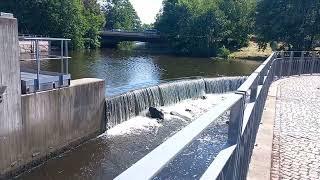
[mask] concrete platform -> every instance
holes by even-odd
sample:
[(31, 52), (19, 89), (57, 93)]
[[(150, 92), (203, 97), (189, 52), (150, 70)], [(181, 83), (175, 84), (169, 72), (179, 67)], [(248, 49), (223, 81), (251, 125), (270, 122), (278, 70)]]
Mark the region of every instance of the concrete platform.
[[(41, 71), (39, 76), (40, 82), (40, 87), (39, 91), (50, 90), (63, 87), (66, 87), (70, 85), (71, 75), (69, 74), (57, 73), (53, 72)], [(27, 94), (32, 93), (37, 91), (37, 74), (35, 70), (25, 69), (21, 71), (21, 84), (22, 94)]]

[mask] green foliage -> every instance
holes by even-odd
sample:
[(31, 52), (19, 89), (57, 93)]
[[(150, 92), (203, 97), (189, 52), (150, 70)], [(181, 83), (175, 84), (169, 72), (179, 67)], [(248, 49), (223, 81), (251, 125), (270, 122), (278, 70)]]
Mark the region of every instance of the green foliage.
[(252, 25), (252, 16), (255, 5), (255, 0), (240, 0), (236, 1), (230, 0), (217, 0), (213, 1), (201, 0), (165, 0), (163, 3), (163, 9), (158, 15), (155, 26), (162, 34), (166, 35), (171, 47), (180, 53), (189, 55), (206, 56), (216, 55), (218, 49), (224, 45), (228, 48), (232, 49), (240, 47), (246, 44)]
[(154, 29), (154, 24), (142, 24), (141, 29), (142, 30)]
[(111, 30), (112, 29), (120, 29), (129, 31), (140, 30), (141, 28), (141, 21), (132, 5), (129, 0), (107, 0), (106, 3), (104, 10), (105, 12), (106, 20), (105, 29)]
[(43, 35), (53, 37), (63, 37), (72, 39), (72, 44), (73, 48), (78, 49), (84, 48), (86, 40), (90, 47), (95, 47), (99, 45), (98, 40), (98, 32), (103, 26), (104, 18), (101, 14), (99, 6), (95, 0), (22, 0), (3, 0), (0, 4), (0, 11), (12, 13), (17, 17), (19, 24), (19, 32), (25, 34)]
[(228, 36), (225, 38), (223, 44), (229, 48), (230, 49), (235, 50), (248, 45), (248, 35), (253, 33), (254, 31), (254, 19), (256, 7), (256, 0), (223, 0), (222, 2), (221, 0), (220, 8), (224, 13), (227, 19), (230, 23), (226, 25), (229, 32)]
[(231, 53), (229, 49), (228, 49), (224, 46), (218, 49), (218, 57), (220, 57), (226, 60), (229, 59)]
[(257, 9), (256, 24), (256, 33), (258, 37), (258, 41), (261, 48), (265, 48), (269, 42), (275, 41), (283, 45), (282, 49), (283, 48), (291, 50), (309, 50), (313, 48), (313, 44), (314, 42), (320, 34), (320, 11), (319, 13), (320, 5), (320, 1), (316, 0), (310, 0), (306, 1), (298, 0), (263, 0), (258, 3)]
[(84, 37), (86, 38), (85, 45), (88, 48), (95, 48), (100, 47), (100, 37), (99, 32), (103, 29), (105, 22), (105, 18), (100, 8), (100, 6), (97, 2), (97, 0), (83, 0), (84, 10), (84, 15), (86, 22), (86, 32)]

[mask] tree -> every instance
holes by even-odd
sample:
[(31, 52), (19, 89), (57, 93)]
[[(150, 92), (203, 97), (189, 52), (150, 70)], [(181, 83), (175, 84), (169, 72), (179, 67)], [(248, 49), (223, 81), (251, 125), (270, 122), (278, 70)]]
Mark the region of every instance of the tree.
[(283, 48), (291, 50), (309, 50), (313, 48), (314, 41), (319, 37), (320, 29), (320, 1), (316, 0), (303, 1), (299, 0), (263, 0), (258, 3), (257, 9), (256, 24), (256, 32), (259, 44), (261, 48), (265, 48), (268, 42), (277, 42), (283, 45)]
[(141, 21), (132, 5), (129, 0), (107, 0), (106, 3), (104, 10), (105, 10), (106, 22), (105, 28), (109, 30), (114, 29), (119, 29), (131, 31), (136, 30), (140, 30), (141, 28)]
[(142, 30), (154, 29), (154, 24), (144, 24), (146, 23), (142, 24), (141, 29)]
[(100, 37), (99, 32), (103, 29), (105, 22), (105, 18), (103, 13), (102, 13), (100, 5), (97, 2), (97, 0), (83, 0), (84, 8), (84, 16), (86, 20), (86, 27), (85, 38), (85, 46), (92, 48), (100, 47)]
[[(165, 0), (163, 3), (163, 9), (158, 15), (155, 26), (161, 33), (161, 34), (166, 36), (171, 47), (175, 49), (179, 53), (200, 56), (206, 56), (217, 55), (217, 50), (224, 46), (227, 48), (237, 48), (246, 44), (250, 30), (252, 18), (248, 18), (252, 12), (254, 7), (254, 0), (241, 0), (237, 1), (229, 0), (217, 0), (213, 1), (201, 0)], [(246, 15), (240, 18), (239, 15)]]
[[(72, 46), (76, 49), (80, 49), (84, 47), (86, 35), (88, 35), (88, 38), (96, 43), (96, 39), (98, 34), (97, 30), (99, 26), (102, 27), (101, 20), (102, 16), (97, 15), (97, 8), (92, 4), (97, 2), (95, 0), (85, 0), (84, 2), (81, 0), (9, 0), (3, 0), (0, 4), (0, 11), (13, 13), (18, 20), (19, 24), (19, 33), (28, 34), (41, 35), (53, 37), (63, 37), (72, 39)], [(85, 3), (87, 6), (83, 7)]]
[(248, 41), (248, 35), (254, 33), (254, 18), (256, 7), (256, 0), (223, 0), (222, 2), (221, 0), (220, 8), (224, 13), (226, 17), (230, 23), (229, 23), (227, 28), (230, 33), (227, 38), (223, 44), (230, 49), (234, 50), (247, 45)]

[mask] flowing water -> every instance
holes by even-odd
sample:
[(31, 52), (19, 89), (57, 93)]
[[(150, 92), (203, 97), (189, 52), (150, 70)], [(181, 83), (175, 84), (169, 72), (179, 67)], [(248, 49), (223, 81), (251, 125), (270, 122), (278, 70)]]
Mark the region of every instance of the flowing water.
[[(16, 179), (112, 179), (136, 162), (171, 136), (220, 102), (227, 98), (228, 94), (220, 94), (236, 90), (244, 81), (245, 77), (234, 77), (208, 78), (222, 76), (240, 76), (249, 75), (261, 63), (249, 61), (217, 61), (207, 58), (188, 58), (135, 52), (127, 53), (110, 50), (98, 50), (89, 52), (72, 52), (73, 57), (69, 64), (69, 69), (73, 79), (87, 77), (94, 77), (106, 80), (106, 108), (107, 115), (106, 120), (109, 130), (98, 138), (93, 139), (74, 149), (46, 162), (42, 165), (21, 175)], [(198, 178), (200, 173), (206, 168), (226, 143), (228, 127), (225, 122), (229, 119), (227, 113), (215, 122), (166, 167), (155, 179), (167, 179), (175, 173), (174, 179), (191, 179)], [(145, 116), (145, 111), (151, 106), (161, 108), (165, 114), (165, 120), (160, 122)], [(43, 70), (58, 71), (60, 64), (55, 61), (46, 61), (41, 64)], [(22, 67), (31, 67), (35, 65), (24, 62)], [(181, 77), (202, 76), (206, 78), (193, 78), (185, 79)], [(180, 80), (171, 81), (176, 78)], [(170, 112), (175, 112), (173, 116)]]
[[(150, 152), (167, 139), (228, 97), (226, 93), (234, 91), (245, 81), (246, 77), (225, 77), (221, 78), (203, 78), (170, 82), (151, 87), (133, 91), (117, 96), (110, 98), (106, 98), (107, 103), (106, 108), (107, 116), (106, 121), (110, 129), (104, 134), (60, 156), (46, 162), (42, 165), (27, 173), (21, 175), (17, 179), (112, 179)], [(174, 174), (174, 179), (186, 179), (198, 177), (212, 161), (221, 149), (225, 146), (227, 139), (228, 125), (224, 122), (228, 121), (229, 116), (226, 114), (212, 123), (208, 129), (204, 132), (179, 155), (158, 175), (156, 179), (166, 179)], [(145, 110), (151, 106), (159, 108), (164, 114), (164, 120), (159, 121), (155, 119), (147, 118)]]
[(110, 98), (106, 98), (107, 117), (106, 118), (108, 127), (112, 127), (130, 119), (138, 115), (150, 107), (155, 107), (172, 105), (184, 100), (189, 99), (200, 98), (206, 94), (219, 94), (234, 91), (245, 81), (246, 77), (225, 77), (221, 78), (201, 78), (185, 80), (181, 80), (165, 83), (159, 85), (132, 91)]
[[(103, 49), (94, 51), (74, 52), (71, 53), (72, 58), (69, 63), (69, 71), (74, 79), (88, 77), (92, 77), (104, 79), (106, 80), (106, 95), (111, 96), (121, 94), (130, 90), (137, 89), (158, 84), (163, 81), (170, 79), (180, 78), (194, 76), (214, 77), (225, 76), (238, 76), (249, 75), (258, 67), (261, 62), (240, 60), (222, 61), (224, 60), (217, 61), (210, 58), (178, 57), (171, 55), (166, 55), (141, 51), (120, 51), (108, 49)], [(50, 60), (52, 61), (43, 61), (41, 65), (41, 70), (60, 71), (60, 61)], [(30, 67), (35, 68), (35, 65), (28, 62), (23, 62), (21, 67)]]

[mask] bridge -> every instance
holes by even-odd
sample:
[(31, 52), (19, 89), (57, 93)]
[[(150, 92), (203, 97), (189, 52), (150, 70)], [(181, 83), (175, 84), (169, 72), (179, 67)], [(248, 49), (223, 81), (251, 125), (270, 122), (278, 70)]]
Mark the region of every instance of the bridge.
[(99, 33), (102, 39), (102, 44), (115, 43), (115, 42), (128, 41), (133, 41), (148, 42), (152, 42), (154, 43), (163, 41), (163, 39), (159, 33), (153, 32), (138, 32), (120, 31), (103, 31)]
[[(157, 179), (157, 175), (176, 157), (180, 155), (189, 145), (215, 121), (229, 111), (229, 121), (228, 142), (223, 150), (215, 157), (213, 161), (199, 176), (201, 180), (218, 179), (234, 180), (241, 179), (281, 179), (285, 178), (308, 179), (320, 179), (320, 147), (317, 142), (320, 138), (319, 121), (320, 116), (319, 112), (320, 104), (318, 99), (320, 86), (319, 77), (316, 73), (320, 73), (320, 60), (318, 52), (275, 52), (254, 71), (235, 93), (231, 95), (224, 101), (196, 120), (166, 141), (114, 179), (120, 180), (131, 179)], [(271, 109), (274, 114), (270, 116), (270, 106), (276, 97), (277, 101)], [(279, 90), (277, 94), (268, 90), (271, 88)]]

